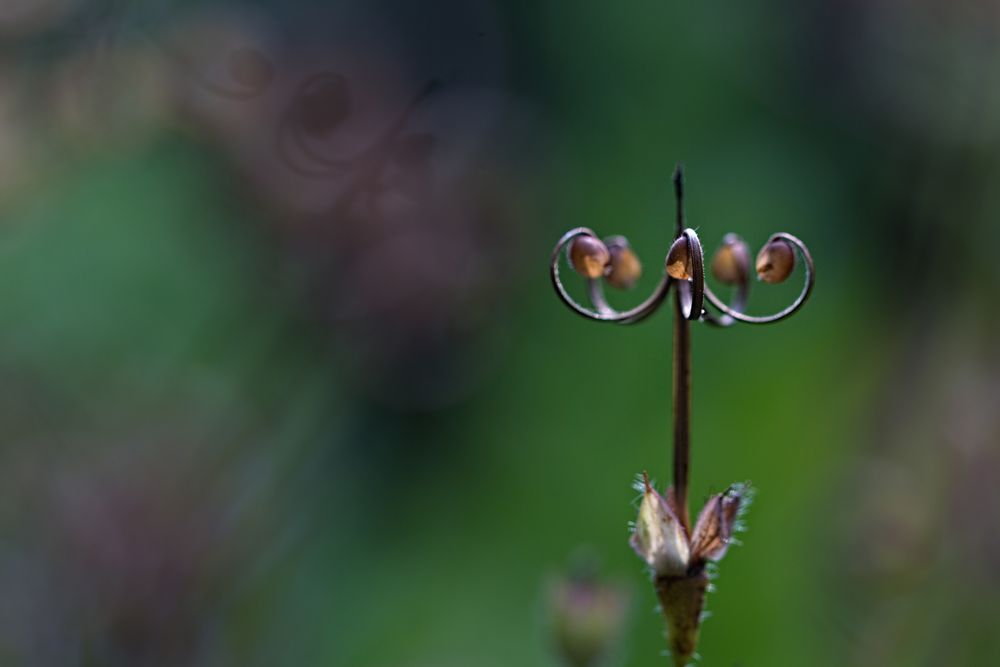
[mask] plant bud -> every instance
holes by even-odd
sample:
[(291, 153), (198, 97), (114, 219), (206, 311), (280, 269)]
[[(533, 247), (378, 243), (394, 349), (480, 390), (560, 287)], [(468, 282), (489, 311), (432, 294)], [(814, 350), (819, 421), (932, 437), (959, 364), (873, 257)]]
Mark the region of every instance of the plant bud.
[(746, 484), (733, 484), (724, 493), (711, 497), (701, 513), (690, 539), (669, 502), (652, 488), (646, 473), (635, 488), (643, 493), (639, 514), (630, 543), (634, 550), (653, 570), (655, 587), (667, 628), (668, 639), (675, 667), (687, 667), (695, 654), (706, 596), (710, 589), (709, 573), (706, 567), (708, 561), (719, 561), (733, 541), (733, 533), (742, 530), (740, 519), (752, 497), (752, 489)]
[(690, 280), (693, 275), (693, 270), (688, 240), (684, 235), (676, 239), (671, 247), (666, 260), (666, 272), (673, 278), (679, 280)]
[(555, 647), (567, 665), (591, 665), (602, 664), (605, 657), (614, 650), (615, 645), (619, 642), (627, 613), (628, 599), (627, 591), (615, 584), (598, 579), (595, 574), (584, 575), (572, 574), (553, 582), (550, 589), (551, 636)]
[(739, 529), (739, 517), (749, 501), (750, 491), (748, 486), (741, 484), (734, 484), (723, 493), (710, 498), (700, 514), (692, 534), (691, 543), (692, 561), (697, 562), (706, 560), (717, 561), (724, 556), (732, 539), (734, 532)]
[(626, 238), (622, 236), (615, 236), (605, 240), (610, 254), (610, 268), (606, 276), (607, 282), (613, 287), (620, 289), (631, 289), (641, 276), (642, 268), (641, 263), (629, 244)]
[(643, 475), (643, 498), (640, 505), (639, 514), (631, 540), (631, 545), (636, 552), (653, 570), (657, 576), (677, 576), (685, 573), (688, 565), (690, 548), (687, 536), (681, 523), (666, 501), (650, 484), (648, 476)]
[(570, 245), (569, 255), (572, 266), (579, 274), (587, 278), (594, 279), (599, 278), (604, 275), (606, 268), (610, 261), (610, 253), (606, 245), (598, 238), (588, 235), (583, 235), (575, 238)]
[(795, 263), (795, 253), (790, 243), (780, 238), (776, 238), (769, 241), (761, 250), (756, 259), (756, 270), (760, 280), (769, 283), (779, 283), (787, 279), (794, 269)]
[(725, 236), (722, 243), (713, 256), (711, 264), (711, 271), (716, 280), (725, 285), (737, 285), (747, 282), (750, 268), (749, 247), (738, 235), (730, 233)]

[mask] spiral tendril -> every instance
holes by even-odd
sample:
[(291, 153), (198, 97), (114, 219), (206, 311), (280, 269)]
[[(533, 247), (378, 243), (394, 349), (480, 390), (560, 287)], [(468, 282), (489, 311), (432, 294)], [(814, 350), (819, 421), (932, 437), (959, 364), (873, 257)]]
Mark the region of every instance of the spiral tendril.
[[(676, 285), (683, 315), (688, 320), (703, 320), (712, 325), (726, 327), (739, 322), (750, 324), (769, 324), (785, 319), (799, 310), (812, 294), (815, 278), (815, 269), (812, 257), (806, 245), (796, 236), (782, 232), (771, 235), (768, 243), (778, 240), (787, 242), (796, 252), (804, 269), (804, 280), (802, 290), (791, 304), (777, 312), (761, 316), (746, 314), (745, 309), (749, 294), (749, 279), (745, 275), (738, 283), (729, 304), (716, 295), (706, 283), (704, 253), (697, 233), (691, 228), (682, 228), (675, 240), (685, 237), (690, 264), (690, 280), (675, 279), (665, 273), (650, 295), (638, 305), (628, 310), (620, 311), (610, 306), (605, 297), (601, 278), (587, 280), (587, 292), (591, 307), (583, 306), (570, 295), (560, 277), (561, 258), (574, 239), (583, 236), (598, 236), (588, 227), (577, 227), (567, 232), (559, 239), (551, 255), (550, 274), (553, 286), (559, 299), (574, 312), (588, 319), (619, 324), (635, 324), (652, 315), (665, 301), (671, 287)], [(679, 221), (683, 219), (680, 205), (682, 190), (677, 188)], [(712, 312), (709, 306), (719, 312)]]

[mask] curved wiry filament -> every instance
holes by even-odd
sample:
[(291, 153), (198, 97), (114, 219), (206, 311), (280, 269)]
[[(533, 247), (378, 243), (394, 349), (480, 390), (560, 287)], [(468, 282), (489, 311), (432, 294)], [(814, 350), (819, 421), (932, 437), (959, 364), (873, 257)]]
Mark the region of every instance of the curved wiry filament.
[[(806, 245), (795, 236), (783, 232), (772, 235), (769, 241), (786, 240), (801, 257), (805, 272), (803, 288), (792, 304), (778, 312), (762, 316), (749, 315), (743, 312), (749, 292), (749, 283), (745, 280), (738, 285), (731, 303), (727, 304), (711, 291), (705, 280), (703, 248), (696, 232), (689, 227), (680, 232), (687, 242), (690, 280), (676, 280), (665, 274), (650, 296), (638, 306), (625, 311), (614, 310), (606, 301), (600, 279), (587, 279), (587, 290), (591, 308), (579, 304), (567, 291), (560, 278), (560, 260), (566, 249), (575, 238), (582, 236), (597, 236), (590, 228), (579, 227), (569, 231), (560, 238), (551, 255), (550, 274), (553, 286), (560, 299), (572, 310), (583, 317), (597, 321), (627, 324), (640, 322), (656, 311), (664, 301), (672, 285), (676, 284), (684, 318), (691, 320), (702, 320), (718, 326), (729, 326), (738, 321), (751, 324), (767, 324), (782, 320), (797, 312), (808, 299), (813, 289), (815, 274), (813, 259)], [(712, 313), (705, 305), (713, 306), (720, 314)]]
[(560, 238), (551, 255), (550, 272), (552, 283), (559, 298), (572, 310), (583, 317), (598, 321), (628, 324), (639, 322), (655, 312), (667, 295), (673, 280), (665, 274), (650, 296), (638, 306), (625, 311), (617, 311), (609, 306), (603, 296), (603, 290), (598, 280), (588, 281), (588, 292), (593, 305), (592, 309), (582, 305), (572, 298), (561, 281), (559, 265), (563, 252), (574, 239), (580, 236), (596, 236), (593, 231), (585, 227), (579, 227), (569, 231)]
[(678, 290), (683, 316), (689, 320), (698, 320), (702, 318), (704, 311), (704, 297), (707, 286), (705, 281), (704, 266), (704, 253), (698, 236), (692, 228), (687, 228), (680, 234), (687, 240), (691, 279), (678, 281)]
[(710, 304), (723, 313), (721, 317), (713, 316), (713, 323), (725, 326), (732, 324), (734, 320), (751, 324), (769, 324), (785, 319), (799, 310), (809, 297), (813, 289), (815, 276), (814, 262), (806, 245), (799, 239), (791, 234), (780, 232), (771, 236), (768, 243), (777, 240), (784, 240), (793, 246), (799, 255), (804, 266), (805, 274), (803, 288), (792, 304), (777, 312), (769, 315), (757, 316), (748, 315), (742, 312), (746, 297), (746, 291), (749, 285), (742, 285), (734, 299), (733, 305), (728, 305), (713, 293), (709, 287), (705, 284), (705, 294)]

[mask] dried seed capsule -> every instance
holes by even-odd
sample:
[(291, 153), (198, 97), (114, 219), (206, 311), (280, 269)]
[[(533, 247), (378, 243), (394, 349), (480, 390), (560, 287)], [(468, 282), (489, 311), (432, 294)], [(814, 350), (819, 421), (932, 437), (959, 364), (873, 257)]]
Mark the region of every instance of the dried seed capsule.
[(570, 246), (569, 255), (572, 266), (578, 273), (587, 278), (594, 279), (601, 277), (610, 261), (610, 253), (606, 245), (598, 238), (588, 235), (583, 235), (575, 238)]
[(721, 283), (727, 285), (743, 284), (748, 280), (750, 267), (749, 248), (743, 239), (737, 235), (730, 233), (724, 237), (722, 243), (713, 256), (711, 267), (712, 275)]
[(620, 289), (631, 289), (641, 276), (642, 268), (641, 263), (624, 236), (612, 236), (605, 241), (610, 254), (610, 268), (606, 276), (607, 282), (613, 287)]
[(675, 240), (671, 247), (666, 260), (666, 272), (673, 278), (679, 280), (690, 280), (693, 275), (693, 270), (688, 240), (684, 235)]
[(711, 497), (700, 513), (691, 537), (691, 558), (693, 562), (708, 560), (718, 561), (725, 555), (734, 533), (740, 529), (739, 519), (740, 515), (752, 498), (752, 489), (744, 484), (734, 484), (723, 493)]
[(795, 263), (795, 253), (790, 243), (782, 238), (773, 238), (761, 250), (756, 259), (756, 270), (761, 281), (769, 283), (779, 283), (787, 279), (794, 269)]
[(649, 482), (648, 476), (644, 472), (641, 486), (643, 497), (630, 543), (635, 551), (658, 576), (678, 576), (685, 573), (689, 564), (690, 544), (683, 525), (663, 496), (656, 491)]

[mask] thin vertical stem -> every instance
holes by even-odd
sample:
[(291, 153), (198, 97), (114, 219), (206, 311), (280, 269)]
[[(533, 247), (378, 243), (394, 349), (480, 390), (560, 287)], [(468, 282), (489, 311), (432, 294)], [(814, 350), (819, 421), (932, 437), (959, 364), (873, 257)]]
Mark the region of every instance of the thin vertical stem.
[[(691, 377), (690, 321), (684, 316), (679, 289), (674, 294), (673, 369), (673, 484), (674, 502), (678, 517), (690, 535), (690, 527), (688, 503), (689, 465), (690, 461)], [(680, 237), (684, 228), (684, 215), (683, 192), (684, 188), (682, 167), (678, 164), (673, 177), (676, 201), (676, 237)]]
[(673, 178), (675, 192), (676, 214), (675, 218), (676, 222), (675, 239), (681, 236), (684, 229), (684, 182), (683, 167), (679, 162), (675, 167)]
[(690, 321), (684, 317), (679, 296), (675, 296), (674, 305), (673, 378), (673, 477), (674, 499), (679, 518), (690, 534), (689, 516), (687, 507), (690, 452), (691, 396), (690, 392), (691, 370)]

